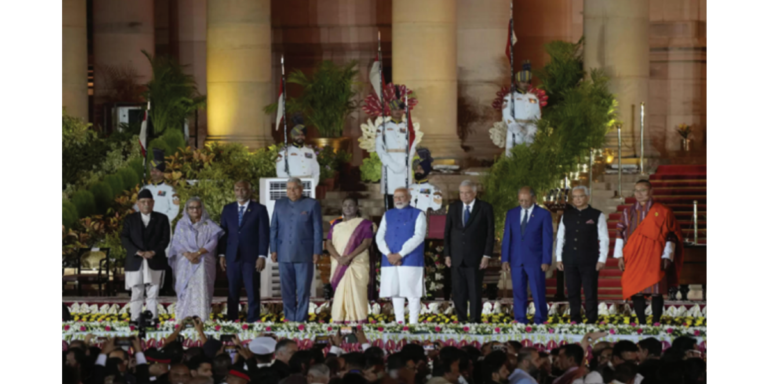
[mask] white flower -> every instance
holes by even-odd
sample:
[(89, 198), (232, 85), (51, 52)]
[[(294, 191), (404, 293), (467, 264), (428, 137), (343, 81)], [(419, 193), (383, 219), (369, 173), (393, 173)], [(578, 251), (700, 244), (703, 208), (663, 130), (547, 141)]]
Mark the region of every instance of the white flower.
[(438, 280), (443, 280), (443, 275), (441, 273), (437, 273), (436, 275), (435, 273), (435, 280), (440, 281)]

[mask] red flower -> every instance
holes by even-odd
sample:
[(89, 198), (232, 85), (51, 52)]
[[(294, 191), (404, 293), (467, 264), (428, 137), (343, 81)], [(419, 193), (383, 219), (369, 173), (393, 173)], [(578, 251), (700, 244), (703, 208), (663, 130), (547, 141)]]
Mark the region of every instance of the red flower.
[(383, 327), (379, 327), (376, 329), (380, 332), (383, 332), (384, 330), (384, 328)]
[(156, 326), (156, 329), (160, 329), (161, 328), (161, 324), (159, 322)]
[(440, 331), (441, 333), (441, 327), (437, 326), (435, 327), (435, 331), (439, 333)]
[(216, 325), (214, 329), (217, 331), (218, 331), (222, 328), (221, 327), (220, 325)]
[(549, 329), (548, 330), (549, 333), (554, 333), (554, 329), (551, 328)]
[(243, 324), (242, 327), (243, 330), (248, 330), (249, 327), (248, 324)]
[(181, 328), (180, 327), (180, 324), (175, 324), (174, 328), (177, 329)]
[(299, 332), (300, 331), (304, 331), (305, 329), (305, 328), (304, 324), (300, 324), (298, 327)]
[(633, 322), (629, 324), (631, 325), (629, 326), (635, 327), (636, 325), (637, 324)]
[(464, 332), (469, 332), (470, 330), (471, 329), (467, 326), (466, 326), (463, 328)]
[(239, 323), (240, 321), (241, 320), (237, 319), (233, 321), (236, 323)]
[(654, 325), (652, 326), (657, 327), (661, 325), (659, 322), (656, 322), (652, 324)]
[(327, 331), (330, 332), (334, 329), (331, 327), (327, 327)]
[(85, 326), (81, 326), (80, 329), (80, 331), (86, 331), (86, 327)]
[(265, 331), (270, 332), (272, 331), (271, 327), (269, 326), (268, 325), (265, 329)]
[(70, 329), (70, 325), (65, 325), (64, 328), (65, 332), (66, 331)]
[(500, 333), (500, 328), (498, 327), (497, 326), (494, 330), (495, 333)]
[(404, 326), (403, 329), (403, 331), (409, 331), (409, 327), (408, 326)]
[(532, 331), (532, 327), (528, 326), (525, 328), (526, 333), (527, 332), (528, 333)]
[(613, 335), (617, 332), (614, 331), (616, 330), (612, 328), (612, 329), (609, 330), (609, 333)]
[(644, 331), (640, 328), (638, 328), (637, 331), (638, 334), (642, 334), (643, 332)]
[(673, 329), (671, 328), (669, 328), (665, 331), (669, 334), (672, 334), (673, 333)]
[(134, 331), (135, 329), (136, 328), (132, 325), (129, 326), (130, 331)]
[(111, 331), (111, 327), (109, 326), (105, 326), (104, 330), (105, 328), (105, 331), (109, 332), (107, 331)]
[(698, 330), (694, 330), (694, 335), (696, 336), (700, 336), (700, 331)]

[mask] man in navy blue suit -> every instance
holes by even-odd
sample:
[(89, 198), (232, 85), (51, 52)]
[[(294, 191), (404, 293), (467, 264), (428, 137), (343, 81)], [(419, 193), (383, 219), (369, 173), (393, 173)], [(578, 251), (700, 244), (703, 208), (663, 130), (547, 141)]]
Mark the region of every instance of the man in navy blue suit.
[(292, 322), (307, 322), (310, 292), (314, 275), (314, 266), (318, 261), (323, 248), (323, 224), (320, 203), (316, 200), (302, 195), (303, 187), (300, 179), (293, 177), (288, 180), (286, 189), (287, 197), (275, 202), (270, 231), (272, 250), (271, 256), (273, 262), (278, 262), (282, 297), (285, 319)]
[(542, 324), (548, 316), (546, 299), (545, 274), (551, 264), (553, 235), (552, 219), (550, 212), (536, 205), (535, 191), (529, 187), (522, 187), (518, 193), (519, 206), (508, 211), (506, 216), (504, 234), (502, 242), (502, 270), (511, 272), (513, 287), (514, 301), (513, 305), (515, 320), (521, 323), (527, 323), (526, 311), (527, 307), (527, 289), (529, 280), (536, 310), (533, 323)]
[(237, 201), (224, 206), (221, 216), (221, 227), (224, 231), (224, 235), (219, 241), (220, 267), (226, 272), (229, 283), (229, 289), (227, 313), (230, 320), (238, 320), (238, 308), (240, 297), (240, 287), (245, 284), (248, 301), (248, 309), (247, 322), (254, 322), (260, 320), (260, 274), (265, 267), (269, 244), (269, 226), (268, 213), (265, 206), (251, 199), (252, 189), (250, 182), (242, 180), (235, 183), (234, 192)]

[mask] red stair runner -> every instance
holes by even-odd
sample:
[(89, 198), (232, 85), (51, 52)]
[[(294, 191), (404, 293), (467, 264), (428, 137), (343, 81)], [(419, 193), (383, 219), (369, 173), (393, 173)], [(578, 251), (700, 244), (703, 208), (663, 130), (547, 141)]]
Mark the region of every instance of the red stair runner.
[[(664, 165), (658, 167), (657, 172), (649, 177), (654, 190), (654, 200), (663, 203), (673, 210), (676, 218), (680, 223), (685, 237), (693, 238), (693, 201), (698, 200), (698, 225), (699, 243), (706, 243), (706, 166), (692, 165)], [(618, 206), (614, 212), (607, 215), (610, 240), (609, 256), (604, 269), (600, 272), (598, 286), (598, 301), (617, 300), (622, 300), (621, 283), (621, 272), (618, 268), (618, 261), (612, 257), (617, 230), (616, 226), (623, 210), (635, 203), (636, 199), (633, 197), (625, 199), (625, 204)], [(547, 296), (551, 297), (556, 294), (557, 281), (554, 277), (546, 280)]]

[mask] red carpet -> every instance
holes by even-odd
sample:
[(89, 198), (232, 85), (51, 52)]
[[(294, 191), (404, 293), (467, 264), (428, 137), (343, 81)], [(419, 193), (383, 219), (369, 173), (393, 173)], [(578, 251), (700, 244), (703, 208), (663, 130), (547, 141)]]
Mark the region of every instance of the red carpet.
[[(698, 200), (698, 242), (706, 245), (706, 165), (663, 165), (658, 167), (657, 172), (649, 177), (654, 190), (654, 199), (670, 207), (674, 211), (676, 218), (680, 223), (685, 237), (693, 238), (693, 201)], [(605, 269), (600, 272), (598, 287), (598, 301), (621, 300), (621, 272), (618, 268), (618, 261), (612, 257), (617, 224), (624, 208), (628, 207), (635, 203), (636, 199), (632, 197), (625, 199), (625, 204), (617, 206), (615, 212), (608, 214), (608, 227), (611, 240), (609, 254)], [(547, 294), (550, 298), (555, 295), (557, 291), (556, 278), (547, 279)]]

